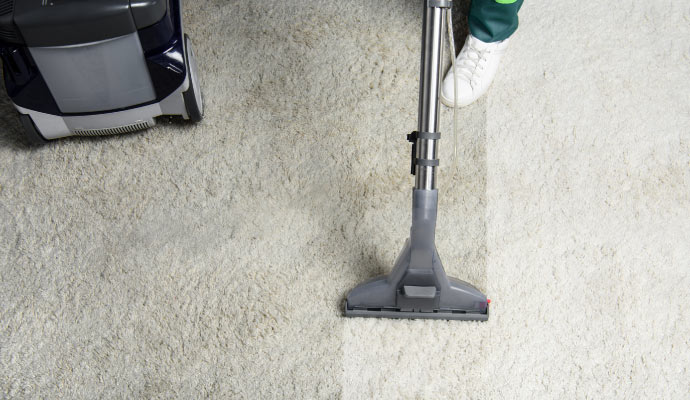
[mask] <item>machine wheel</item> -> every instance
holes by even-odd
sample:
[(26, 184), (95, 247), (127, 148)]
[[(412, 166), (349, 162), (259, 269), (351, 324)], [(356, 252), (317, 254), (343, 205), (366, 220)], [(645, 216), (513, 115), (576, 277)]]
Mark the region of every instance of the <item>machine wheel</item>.
[(19, 118), (22, 125), (24, 129), (24, 136), (27, 142), (32, 145), (41, 145), (47, 143), (47, 141), (40, 133), (33, 122), (30, 116), (25, 114), (19, 114)]
[(185, 55), (187, 63), (187, 67), (189, 72), (189, 87), (187, 91), (183, 93), (183, 97), (186, 109), (190, 119), (193, 122), (199, 122), (203, 117), (204, 108), (202, 95), (198, 80), (197, 65), (196, 59), (193, 50), (191, 41), (187, 35), (185, 35)]

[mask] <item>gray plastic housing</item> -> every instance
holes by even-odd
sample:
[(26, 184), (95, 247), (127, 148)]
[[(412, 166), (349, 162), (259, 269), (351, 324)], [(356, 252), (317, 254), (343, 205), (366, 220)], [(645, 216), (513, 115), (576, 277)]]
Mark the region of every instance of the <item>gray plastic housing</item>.
[(353, 317), (422, 318), (484, 321), (488, 319), (488, 304), (486, 296), (469, 283), (447, 276), (435, 246), (435, 230), (438, 201), (438, 190), (423, 190), (413, 189), (413, 200), (412, 224), (409, 238), (406, 242), (390, 274), (374, 278), (356, 287), (348, 294), (345, 307), (345, 315)]
[(168, 9), (168, 0), (17, 0), (12, 3), (5, 0), (0, 0), (0, 34), (0, 38), (13, 43), (22, 44), (30, 47), (61, 46), (100, 41), (130, 34), (159, 22), (165, 15)]
[(190, 72), (195, 70), (196, 63), (193, 59), (189, 41), (185, 34), (184, 49), (189, 67), (185, 79), (178, 88), (161, 101), (122, 110), (111, 111), (104, 113), (99, 113), (68, 115), (55, 115), (24, 108), (15, 103), (15, 108), (22, 114), (30, 116), (35, 128), (43, 138), (50, 140), (73, 135), (100, 135), (129, 132), (156, 125), (155, 117), (163, 115), (179, 115), (186, 119), (192, 119), (187, 109), (185, 98), (186, 94), (192, 87), (192, 79), (198, 86), (197, 74)]
[(40, 70), (61, 112), (66, 113), (84, 113), (114, 110), (155, 101), (155, 92), (146, 63), (141, 45), (137, 33), (127, 35), (102, 41), (68, 46), (42, 47), (30, 47), (29, 50)]
[(168, 0), (130, 0), (130, 4), (131, 10), (137, 29), (141, 29), (152, 25), (160, 21), (167, 12)]

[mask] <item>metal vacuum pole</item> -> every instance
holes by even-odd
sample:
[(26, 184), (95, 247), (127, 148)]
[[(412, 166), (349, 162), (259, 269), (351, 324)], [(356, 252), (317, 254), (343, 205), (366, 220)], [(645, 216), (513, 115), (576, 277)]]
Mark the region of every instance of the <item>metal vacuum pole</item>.
[[(419, 98), (418, 125), (418, 132), (438, 133), (438, 126), (440, 101), (441, 63), (443, 50), (442, 46), (446, 8), (426, 6), (423, 12), (422, 41)], [(415, 164), (415, 189), (431, 190), (436, 189), (436, 165), (423, 165)], [(437, 140), (417, 137), (415, 146), (416, 150), (415, 159), (437, 160)]]
[(437, 156), (437, 145), (440, 135), (438, 129), (442, 50), (445, 14), (451, 5), (451, 0), (424, 0), (418, 130), (407, 137), (413, 143), (411, 172), (416, 175), (412, 203), (412, 223), (410, 234), (390, 274), (372, 279), (356, 287), (348, 294), (345, 309), (345, 316), (400, 318), (428, 318), (484, 321), (488, 319), (488, 302), (486, 296), (469, 283), (446, 276), (435, 246), (435, 228), (437, 215), (438, 193), (436, 186), (436, 170), (439, 164)]

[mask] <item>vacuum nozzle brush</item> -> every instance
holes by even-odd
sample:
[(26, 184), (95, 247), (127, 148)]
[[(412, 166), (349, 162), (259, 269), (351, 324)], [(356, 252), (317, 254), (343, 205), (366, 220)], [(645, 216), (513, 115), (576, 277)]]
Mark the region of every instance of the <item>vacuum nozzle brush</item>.
[[(361, 285), (354, 289), (348, 297), (345, 308), (345, 315), (349, 317), (364, 317), (410, 319), (433, 319), (475, 321), (488, 321), (489, 313), (488, 305), (490, 301), (483, 296), (476, 288), (465, 282), (449, 278), (452, 287), (450, 291), (465, 291), (464, 297), (475, 297), (472, 305), (467, 308), (424, 307), (424, 303), (439, 303), (441, 292), (432, 286), (423, 288), (422, 290), (434, 291), (433, 297), (412, 297), (405, 293), (411, 291), (409, 286), (404, 286), (400, 289), (396, 289), (388, 280), (389, 276), (383, 276)], [(406, 300), (398, 301), (396, 305), (389, 304), (383, 307), (365, 306), (357, 297), (375, 296), (374, 292), (392, 292), (396, 293), (396, 301), (400, 296)]]
[(446, 276), (434, 243), (434, 236), (438, 194), (438, 190), (413, 190), (413, 215), (411, 233), (390, 274), (372, 279), (356, 287), (348, 294), (344, 314), (349, 317), (376, 317), (389, 318), (465, 320), (487, 321), (489, 314), (488, 309), (489, 299), (470, 283)]

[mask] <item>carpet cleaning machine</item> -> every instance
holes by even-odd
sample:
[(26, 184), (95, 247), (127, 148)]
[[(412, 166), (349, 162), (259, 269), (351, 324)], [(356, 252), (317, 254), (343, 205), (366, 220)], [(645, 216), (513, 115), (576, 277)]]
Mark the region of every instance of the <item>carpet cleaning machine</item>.
[(90, 136), (132, 132), (154, 126), (156, 117), (164, 115), (177, 116), (196, 122), (203, 117), (203, 103), (197, 73), (197, 66), (190, 39), (183, 33), (180, 0), (0, 0), (0, 56), (3, 61), (3, 75), (8, 95), (17, 109), (28, 141), (35, 143), (73, 135)]
[(415, 176), (415, 185), (412, 196), (412, 223), (410, 237), (406, 242), (390, 274), (372, 279), (354, 288), (347, 296), (344, 315), (351, 317), (422, 318), (487, 321), (489, 315), (488, 308), (489, 300), (477, 288), (466, 282), (447, 276), (445, 272), (435, 246), (435, 228), (437, 215), (438, 193), (436, 186), (436, 170), (440, 164), (437, 155), (439, 132), (439, 100), (441, 75), (442, 44), (444, 32), (445, 17), (450, 14), (451, 0), (424, 0), (418, 129), (407, 137), (412, 143), (412, 172)]

